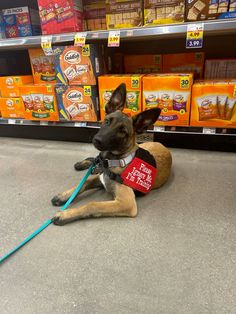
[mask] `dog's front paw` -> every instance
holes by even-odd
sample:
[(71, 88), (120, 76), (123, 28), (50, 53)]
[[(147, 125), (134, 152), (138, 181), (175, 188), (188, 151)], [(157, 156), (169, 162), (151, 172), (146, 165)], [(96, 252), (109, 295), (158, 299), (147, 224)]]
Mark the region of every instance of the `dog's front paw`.
[(52, 222), (56, 225), (62, 226), (63, 225), (66, 223), (66, 219), (64, 217), (64, 213), (62, 212), (57, 212), (54, 216), (52, 220)]
[(52, 205), (55, 206), (61, 206), (65, 204), (67, 200), (64, 199), (66, 198), (64, 198), (59, 194), (55, 196), (54, 196), (51, 201)]

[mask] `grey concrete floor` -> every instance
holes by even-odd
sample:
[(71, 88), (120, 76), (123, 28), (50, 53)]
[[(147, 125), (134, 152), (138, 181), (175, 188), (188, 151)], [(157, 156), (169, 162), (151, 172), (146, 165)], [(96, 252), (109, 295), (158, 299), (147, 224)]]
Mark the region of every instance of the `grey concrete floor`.
[[(0, 266), (0, 314), (63, 313), (122, 313), (199, 314), (203, 313), (236, 314), (236, 154), (226, 153), (173, 149), (173, 173), (168, 183), (162, 188), (138, 200), (139, 214), (137, 218), (114, 218), (81, 220), (62, 227), (52, 225), (31, 242)], [(57, 209), (51, 206), (50, 200), (56, 193), (64, 190), (78, 182), (83, 175), (74, 171), (73, 165), (77, 160), (97, 154), (90, 144), (56, 142), (0, 138), (0, 256), (11, 249), (53, 214)], [(103, 191), (89, 192), (81, 198), (81, 203), (94, 199), (110, 199)]]

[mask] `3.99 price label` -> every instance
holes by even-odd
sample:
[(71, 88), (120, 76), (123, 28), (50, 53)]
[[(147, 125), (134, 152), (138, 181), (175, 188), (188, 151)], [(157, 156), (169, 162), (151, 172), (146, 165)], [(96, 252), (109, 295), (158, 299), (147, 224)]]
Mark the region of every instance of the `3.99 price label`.
[(117, 31), (109, 31), (108, 42), (108, 47), (119, 47), (120, 45), (120, 30), (115, 30)]
[(84, 46), (86, 42), (87, 32), (79, 32), (81, 33), (76, 33), (74, 39), (74, 45), (77, 46)]
[(53, 55), (52, 42), (52, 37), (51, 35), (49, 36), (42, 36), (41, 39), (41, 46), (45, 54), (45, 55), (49, 56)]
[(188, 24), (187, 28), (186, 47), (187, 48), (202, 48), (203, 44), (203, 39), (204, 25), (203, 23), (200, 23), (196, 24)]

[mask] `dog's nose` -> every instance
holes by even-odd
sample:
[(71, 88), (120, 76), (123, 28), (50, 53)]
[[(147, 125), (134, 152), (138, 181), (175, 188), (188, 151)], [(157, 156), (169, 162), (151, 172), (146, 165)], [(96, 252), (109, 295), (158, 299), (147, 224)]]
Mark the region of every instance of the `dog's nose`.
[(101, 144), (101, 140), (97, 138), (94, 138), (93, 140), (93, 144), (96, 146), (100, 146)]

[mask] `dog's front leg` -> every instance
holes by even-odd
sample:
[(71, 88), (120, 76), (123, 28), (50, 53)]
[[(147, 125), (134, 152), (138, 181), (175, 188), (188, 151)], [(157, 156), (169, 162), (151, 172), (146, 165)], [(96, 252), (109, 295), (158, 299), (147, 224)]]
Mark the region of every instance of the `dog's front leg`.
[[(54, 206), (60, 206), (66, 203), (67, 201), (75, 190), (77, 186), (74, 186), (74, 187), (53, 197), (51, 201)], [(87, 179), (83, 186), (78, 194), (78, 195), (82, 193), (87, 190), (95, 188), (101, 188), (102, 186), (102, 184), (99, 178), (99, 175), (94, 175)]]
[(137, 214), (137, 206), (134, 193), (132, 189), (126, 186), (116, 183), (114, 193), (116, 198), (112, 201), (96, 202), (91, 202), (86, 205), (82, 206), (78, 208), (73, 208), (63, 211), (57, 213), (54, 217), (54, 224), (61, 225), (71, 222), (78, 219), (89, 217), (97, 217), (114, 216), (118, 216), (135, 217)]

